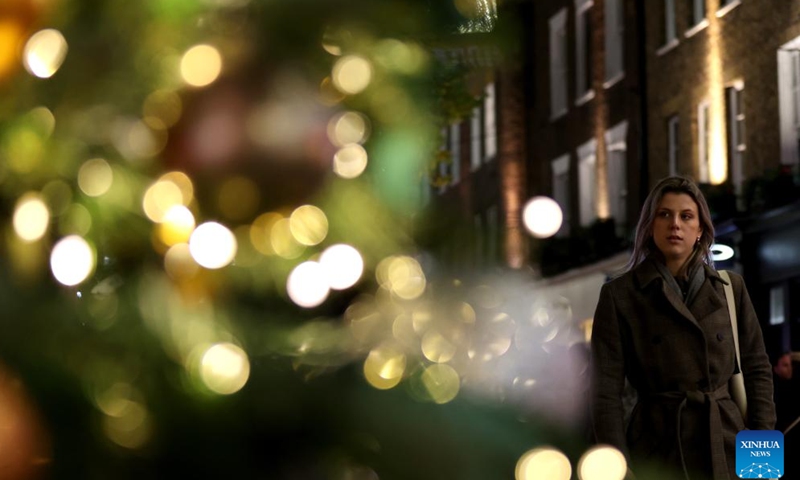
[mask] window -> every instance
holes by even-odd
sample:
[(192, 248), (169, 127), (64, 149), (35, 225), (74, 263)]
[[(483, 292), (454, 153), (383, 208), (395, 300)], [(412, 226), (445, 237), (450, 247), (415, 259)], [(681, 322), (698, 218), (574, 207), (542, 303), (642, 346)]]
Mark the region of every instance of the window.
[(485, 87), (484, 108), (484, 123), (485, 145), (485, 161), (493, 159), (497, 153), (497, 141), (496, 116), (496, 89), (494, 83), (490, 83)]
[(626, 148), (627, 122), (623, 121), (611, 129), (606, 134), (607, 155), (608, 167), (607, 182), (609, 206), (609, 211), (615, 222), (617, 236), (624, 236), (627, 229), (627, 215), (628, 181), (626, 155)]
[(562, 8), (557, 14), (550, 18), (549, 22), (550, 58), (550, 94), (551, 120), (559, 117), (567, 112), (566, 60), (567, 49), (566, 26), (566, 17), (567, 13), (566, 8)]
[(743, 90), (744, 86), (741, 81), (725, 89), (727, 117), (726, 128), (727, 126), (728, 149), (728, 176), (734, 187), (737, 197), (741, 197), (743, 190), (743, 166), (746, 147), (745, 140), (745, 116), (743, 106)]
[(785, 323), (785, 290), (783, 284), (770, 288), (770, 325), (779, 325)]
[(460, 180), (461, 175), (460, 168), (460, 123), (455, 124), (451, 124), (449, 128), (448, 142), (450, 154), (450, 159), (451, 185), (457, 184)]
[(560, 237), (569, 235), (570, 212), (569, 191), (569, 155), (565, 154), (551, 161), (552, 179), (552, 198), (558, 203), (562, 210), (562, 226), (556, 235)]
[(481, 266), (484, 261), (484, 235), (483, 220), (480, 213), (475, 213), (473, 216), (474, 246), (474, 257), (476, 265)]
[(706, 18), (706, 9), (705, 0), (691, 0), (691, 5), (689, 23), (690, 26), (695, 26), (702, 23)]
[(663, 0), (664, 4), (664, 30), (663, 43), (665, 46), (669, 46), (677, 42), (675, 15), (675, 0)]
[(596, 140), (592, 139), (578, 148), (578, 159), (579, 163), (578, 167), (579, 193), (579, 217), (581, 226), (589, 226), (597, 217), (595, 206), (596, 190)]
[(593, 39), (592, 24), (592, 12), (593, 0), (575, 0), (576, 8), (576, 104), (581, 104), (589, 100), (593, 97), (592, 85), (593, 73), (593, 52), (592, 43)]
[(624, 19), (624, 0), (605, 0), (605, 58), (606, 88), (624, 76), (623, 75)]
[(480, 167), (482, 160), (482, 123), (481, 108), (479, 107), (474, 108), (470, 122), (470, 160), (471, 170), (474, 171)]
[(710, 106), (709, 101), (705, 100), (698, 105), (698, 178), (700, 182), (707, 183), (709, 180), (709, 160), (710, 118), (709, 112)]
[(668, 159), (669, 175), (673, 176), (678, 173), (679, 149), (679, 116), (674, 115), (667, 120), (667, 149)]
[(778, 78), (781, 149), (781, 163), (785, 165), (797, 165), (800, 155), (800, 37), (797, 38), (781, 47), (778, 51)]

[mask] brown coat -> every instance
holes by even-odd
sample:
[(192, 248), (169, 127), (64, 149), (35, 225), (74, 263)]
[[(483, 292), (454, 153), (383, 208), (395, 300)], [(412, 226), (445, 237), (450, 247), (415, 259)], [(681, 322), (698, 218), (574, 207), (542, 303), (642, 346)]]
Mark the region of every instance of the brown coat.
[[(690, 472), (701, 472), (702, 478), (735, 479), (735, 435), (746, 426), (736, 405), (728, 395), (727, 384), (735, 368), (735, 349), (722, 279), (713, 268), (704, 265), (706, 278), (692, 304), (687, 308), (679, 294), (664, 281), (652, 260), (648, 259), (635, 268), (603, 286), (594, 319), (592, 339), (593, 375), (592, 421), (597, 442), (617, 446), (632, 461), (635, 474), (637, 464), (655, 463), (683, 472), (681, 453)], [(764, 345), (760, 326), (741, 276), (730, 272), (736, 302), (742, 367), (748, 399), (748, 429), (773, 429), (775, 422), (771, 369)], [(626, 377), (639, 395), (626, 433), (622, 399)]]

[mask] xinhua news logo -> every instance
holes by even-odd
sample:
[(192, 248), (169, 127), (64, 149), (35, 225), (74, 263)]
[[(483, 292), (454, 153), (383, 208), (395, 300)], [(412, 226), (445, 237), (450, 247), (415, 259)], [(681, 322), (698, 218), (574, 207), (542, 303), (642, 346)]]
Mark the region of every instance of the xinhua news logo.
[(743, 430), (738, 433), (736, 439), (736, 471), (739, 478), (777, 479), (784, 476), (784, 436), (780, 431), (772, 430)]

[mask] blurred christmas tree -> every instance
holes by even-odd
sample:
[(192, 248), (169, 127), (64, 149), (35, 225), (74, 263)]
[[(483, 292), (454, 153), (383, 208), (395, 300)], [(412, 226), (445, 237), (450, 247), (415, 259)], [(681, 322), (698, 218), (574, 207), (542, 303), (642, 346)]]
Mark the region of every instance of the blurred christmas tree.
[[(0, 207), (4, 229), (0, 270), (0, 427), (0, 478), (153, 478), (214, 477), (295, 479), (511, 478), (521, 453), (539, 443), (556, 443), (572, 457), (580, 454), (582, 442), (537, 423), (520, 423), (520, 407), (493, 402), (515, 388), (523, 397), (536, 382), (509, 369), (510, 344), (526, 339), (508, 312), (511, 293), (463, 284), (436, 287), (427, 269), (436, 262), (417, 247), (415, 235), (424, 219), (425, 172), (435, 156), (440, 126), (469, 113), (475, 101), (460, 70), (438, 64), (427, 45), (464, 30), (488, 31), (497, 12), (493, 4), (412, 0), (147, 0), (128, 2), (97, 0), (8, 0), (0, 5)], [(458, 391), (485, 382), (501, 393), (483, 402), (461, 398)], [(528, 328), (531, 335), (551, 335), (544, 324)]]

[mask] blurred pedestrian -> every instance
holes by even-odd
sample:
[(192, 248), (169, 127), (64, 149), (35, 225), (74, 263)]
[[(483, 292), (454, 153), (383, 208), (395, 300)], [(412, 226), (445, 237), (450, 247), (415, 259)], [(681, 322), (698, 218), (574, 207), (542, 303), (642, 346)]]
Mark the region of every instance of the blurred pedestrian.
[(793, 365), (791, 352), (784, 352), (775, 359), (773, 366), (774, 399), (777, 419), (775, 429), (783, 431), (792, 425), (800, 416), (800, 391), (798, 391), (798, 380), (793, 374)]
[[(695, 183), (685, 177), (669, 177), (659, 182), (646, 198), (638, 223), (632, 255), (624, 273), (602, 287), (594, 318), (592, 342), (592, 420), (596, 441), (618, 447), (630, 461), (633, 474), (651, 467), (678, 472), (686, 479), (711, 478), (715, 480), (738, 478), (735, 471), (735, 436), (741, 429), (773, 429), (775, 424), (771, 368), (765, 349), (760, 326), (741, 276), (730, 272), (738, 319), (741, 366), (748, 395), (747, 426), (727, 387), (731, 376), (739, 370), (724, 288), (725, 281), (713, 267), (710, 251), (714, 238), (714, 230), (706, 200)], [(638, 394), (629, 425), (625, 425), (622, 397), (626, 378)]]

